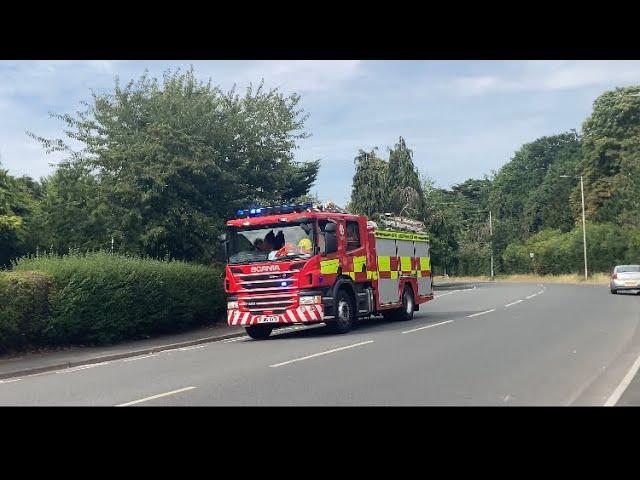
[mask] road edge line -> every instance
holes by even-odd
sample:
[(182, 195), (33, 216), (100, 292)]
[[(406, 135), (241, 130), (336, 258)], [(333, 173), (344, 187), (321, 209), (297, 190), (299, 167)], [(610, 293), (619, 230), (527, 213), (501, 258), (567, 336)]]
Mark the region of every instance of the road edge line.
[(620, 383), (606, 401), (604, 405), (606, 407), (615, 406), (633, 380), (635, 376), (640, 368), (640, 354), (625, 376)]
[(113, 361), (131, 357), (171, 350), (175, 350), (181, 348), (206, 343), (211, 343), (237, 337), (246, 336), (246, 332), (236, 332), (236, 333), (219, 336), (212, 336), (188, 341), (162, 345), (139, 350), (108, 355), (70, 362), (66, 362), (29, 369), (18, 370), (10, 372), (0, 373), (0, 379), (4, 379), (18, 377), (26, 377), (51, 371), (58, 370), (108, 361)]

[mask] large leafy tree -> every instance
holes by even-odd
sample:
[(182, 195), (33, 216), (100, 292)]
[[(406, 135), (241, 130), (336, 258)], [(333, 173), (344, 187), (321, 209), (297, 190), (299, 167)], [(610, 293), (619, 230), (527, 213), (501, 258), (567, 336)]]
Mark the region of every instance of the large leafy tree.
[(422, 188), (418, 172), (413, 162), (413, 152), (407, 146), (403, 137), (400, 137), (398, 142), (389, 152), (389, 162), (387, 180), (387, 196), (389, 207), (388, 211), (400, 215), (421, 219), (424, 217), (424, 200)]
[(386, 182), (388, 167), (387, 162), (377, 156), (376, 149), (371, 150), (373, 151), (367, 152), (360, 150), (354, 161), (356, 168), (352, 185), (351, 201), (349, 207), (352, 212), (374, 217), (377, 214), (384, 213), (388, 207), (386, 200)]
[[(113, 92), (102, 94), (93, 93), (91, 102), (83, 103), (84, 109), (74, 114), (53, 115), (64, 122), (67, 139), (47, 139), (31, 134), (41, 142), (47, 151), (61, 150), (69, 153), (69, 166), (63, 175), (81, 175), (82, 189), (67, 194), (85, 196), (84, 187), (96, 201), (86, 198), (84, 208), (91, 210), (82, 222), (84, 233), (72, 232), (70, 236), (60, 235), (66, 242), (83, 239), (84, 244), (102, 244), (112, 236), (117, 239), (117, 248), (125, 251), (187, 259), (207, 260), (213, 256), (217, 246), (215, 238), (225, 219), (238, 208), (257, 202), (287, 201), (307, 194), (316, 178), (320, 162), (296, 163), (293, 156), (298, 141), (309, 136), (304, 127), (306, 116), (299, 106), (299, 95), (284, 95), (278, 89), (265, 90), (262, 84), (255, 88), (251, 85), (242, 96), (233, 89), (227, 93), (208, 82), (200, 82), (192, 69), (186, 72), (167, 72), (160, 81), (146, 75), (123, 86), (117, 79)], [(71, 205), (51, 198), (50, 211)], [(50, 186), (51, 191), (59, 189), (59, 177)], [(82, 146), (79, 150), (73, 150), (69, 141)], [(66, 233), (68, 225), (59, 227)]]
[(6, 170), (2, 169), (0, 163), (0, 267), (9, 266), (11, 260), (23, 254), (28, 248), (29, 234), (32, 229), (32, 214), (36, 206), (36, 193), (39, 187), (37, 183), (28, 177), (14, 178)]
[(585, 202), (588, 216), (598, 221), (615, 221), (620, 224), (629, 223), (640, 225), (639, 218), (637, 213), (640, 209), (640, 178), (638, 174), (640, 155), (640, 86), (634, 86), (606, 92), (595, 100), (592, 114), (583, 124), (582, 148), (584, 159)]

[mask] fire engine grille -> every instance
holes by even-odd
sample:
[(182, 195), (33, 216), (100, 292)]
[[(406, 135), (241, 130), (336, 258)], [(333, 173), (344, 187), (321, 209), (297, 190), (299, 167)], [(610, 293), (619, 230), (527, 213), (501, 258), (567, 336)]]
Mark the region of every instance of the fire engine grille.
[(257, 274), (237, 274), (237, 282), (244, 290), (261, 290), (279, 288), (292, 288), (296, 282), (296, 278), (294, 278), (295, 271), (276, 272), (272, 272)]
[(245, 297), (239, 297), (239, 306), (241, 311), (248, 311), (254, 314), (261, 314), (266, 312), (275, 313), (273, 314), (283, 313), (286, 309), (296, 305), (297, 301), (295, 293), (288, 295), (265, 295)]

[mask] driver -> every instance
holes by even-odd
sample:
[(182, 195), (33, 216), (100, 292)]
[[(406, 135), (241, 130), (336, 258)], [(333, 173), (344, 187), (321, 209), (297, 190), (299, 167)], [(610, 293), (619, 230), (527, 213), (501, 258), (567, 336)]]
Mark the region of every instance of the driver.
[(306, 254), (310, 254), (311, 252), (312, 245), (310, 239), (306, 238), (302, 238), (298, 243), (298, 247), (301, 253)]

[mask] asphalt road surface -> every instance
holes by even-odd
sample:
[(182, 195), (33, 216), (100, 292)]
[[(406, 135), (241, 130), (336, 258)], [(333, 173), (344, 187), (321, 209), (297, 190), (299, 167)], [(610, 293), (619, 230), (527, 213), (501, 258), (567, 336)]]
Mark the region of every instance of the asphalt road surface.
[(611, 295), (606, 286), (498, 283), (457, 286), (436, 291), (436, 299), (422, 306), (411, 322), (394, 322), (372, 319), (346, 335), (330, 335), (324, 326), (291, 328), (274, 332), (269, 340), (256, 341), (243, 337), (137, 357), (0, 381), (0, 405), (133, 405), (138, 406), (245, 405), (595, 405), (616, 404), (633, 378), (640, 354), (640, 295)]

